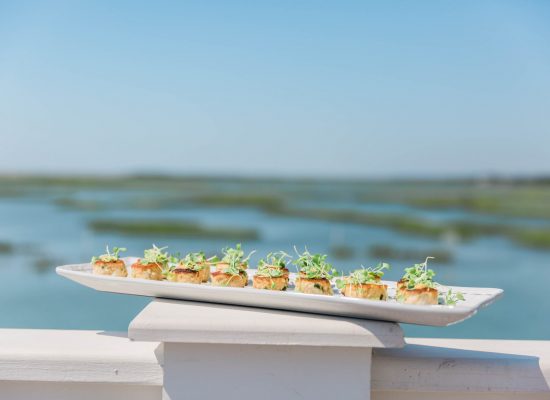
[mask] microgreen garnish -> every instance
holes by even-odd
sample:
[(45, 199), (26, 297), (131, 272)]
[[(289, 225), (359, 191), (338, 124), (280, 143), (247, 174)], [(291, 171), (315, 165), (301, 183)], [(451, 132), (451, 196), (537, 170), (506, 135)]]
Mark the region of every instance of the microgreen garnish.
[(273, 278), (279, 277), (283, 276), (285, 272), (282, 267), (272, 265), (268, 264), (267, 264), (258, 265), (258, 267), (255, 275)]
[(332, 265), (326, 262), (327, 255), (317, 254), (311, 254), (305, 247), (305, 251), (301, 254), (294, 248), (299, 258), (292, 262), (298, 267), (299, 272), (309, 279), (330, 279), (338, 273), (332, 266)]
[(210, 257), (205, 260), (210, 264), (219, 262), (219, 260), (218, 256), (215, 255), (215, 256)]
[(346, 284), (358, 285), (370, 283), (376, 283), (382, 278), (384, 274), (383, 269), (389, 269), (390, 265), (387, 263), (381, 262), (375, 267), (371, 267), (367, 268), (363, 267), (352, 272), (349, 276), (341, 278), (336, 280), (336, 284), (339, 289), (343, 289)]
[[(176, 255), (171, 255), (169, 256), (167, 261), (165, 264), (161, 264), (162, 269), (162, 273), (165, 277), (167, 279), (172, 281), (174, 270), (179, 262), (179, 258), (180, 256), (178, 252)], [(161, 250), (163, 249), (158, 249)]]
[(110, 251), (108, 246), (106, 246), (106, 253), (101, 255), (97, 257), (96, 256), (92, 257), (92, 258), (91, 262), (94, 263), (98, 261), (107, 262), (115, 262), (119, 260), (119, 253), (121, 252), (125, 252), (126, 248), (113, 247), (113, 249), (112, 254)]
[(233, 248), (228, 247), (223, 249), (222, 252), (224, 255), (222, 259), (222, 263), (228, 264), (223, 270), (223, 272), (233, 275), (238, 275), (247, 268), (250, 257), (255, 251), (250, 252), (245, 258), (244, 256), (244, 252), (241, 247), (240, 243)]
[(428, 260), (435, 258), (433, 257), (427, 257), (424, 263), (416, 264), (411, 267), (405, 269), (405, 273), (402, 279), (407, 286), (407, 289), (412, 290), (419, 286), (424, 286), (430, 288), (434, 288), (437, 284), (432, 280), (436, 273), (432, 270), (427, 268)]
[[(416, 264), (411, 267), (405, 269), (405, 273), (401, 281), (406, 285), (406, 290), (414, 290), (415, 288), (422, 287), (437, 289), (439, 293), (439, 304), (452, 305), (456, 305), (458, 301), (465, 301), (464, 295), (460, 292), (454, 292), (450, 288), (447, 292), (447, 289), (433, 280), (435, 273), (433, 270), (427, 268), (428, 261), (435, 258), (433, 257), (427, 257), (424, 263)], [(398, 293), (397, 296), (398, 300), (403, 298), (403, 294)]]
[(260, 260), (258, 264), (257, 275), (269, 277), (279, 277), (284, 275), (286, 266), (291, 260), (291, 256), (286, 253), (282, 251), (277, 252), (269, 253), (265, 258)]
[(177, 263), (184, 268), (195, 271), (199, 271), (203, 270), (206, 266), (207, 259), (204, 252), (197, 252), (193, 253), (189, 253), (182, 259)]
[(451, 288), (446, 293), (444, 298), (443, 299), (444, 304), (449, 305), (456, 305), (458, 301), (465, 301), (465, 299), (462, 293), (460, 292), (453, 292)]
[(141, 265), (156, 264), (162, 267), (166, 267), (170, 261), (174, 261), (167, 252), (163, 252), (167, 247), (158, 248), (157, 246), (153, 244), (153, 247), (144, 251), (144, 257), (140, 261)]
[(272, 252), (267, 254), (265, 258), (260, 260), (259, 263), (260, 266), (265, 264), (282, 268), (285, 268), (287, 264), (291, 262), (291, 256), (286, 253), (282, 251)]

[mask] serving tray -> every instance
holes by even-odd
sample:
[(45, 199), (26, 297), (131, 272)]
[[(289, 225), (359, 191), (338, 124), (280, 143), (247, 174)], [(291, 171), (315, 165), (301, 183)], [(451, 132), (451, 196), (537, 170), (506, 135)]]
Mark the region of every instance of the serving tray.
[[(288, 290), (284, 292), (254, 289), (251, 284), (244, 288), (219, 287), (208, 284), (192, 284), (98, 275), (92, 274), (92, 268), (90, 263), (59, 266), (55, 269), (58, 274), (83, 285), (100, 291), (154, 297), (228, 304), (331, 315), (435, 326), (445, 326), (460, 322), (476, 314), (479, 309), (490, 304), (501, 296), (504, 291), (495, 288), (447, 287), (455, 291), (464, 293), (465, 301), (460, 301), (456, 306), (438, 305), (411, 305), (399, 303), (393, 299), (395, 292), (395, 281), (382, 281), (388, 285), (388, 301), (376, 301), (344, 297), (335, 289), (335, 296), (314, 295), (295, 292), (293, 284), (294, 274), (290, 274), (290, 284)], [(138, 258), (128, 257), (123, 259), (128, 267)], [(255, 269), (248, 269), (250, 279), (255, 273)]]

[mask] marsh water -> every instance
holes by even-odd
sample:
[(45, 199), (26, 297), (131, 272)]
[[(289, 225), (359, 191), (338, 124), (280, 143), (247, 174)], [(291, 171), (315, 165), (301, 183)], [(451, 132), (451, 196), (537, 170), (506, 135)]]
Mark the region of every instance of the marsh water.
[[(274, 214), (252, 204), (211, 205), (189, 204), (182, 206), (140, 208), (127, 206), (133, 200), (166, 196), (155, 188), (116, 190), (109, 188), (71, 188), (42, 187), (29, 195), (0, 197), (0, 242), (9, 247), (0, 252), (0, 268), (2, 272), (0, 287), (0, 328), (35, 328), (125, 330), (129, 322), (151, 299), (146, 298), (97, 292), (67, 280), (55, 274), (55, 265), (88, 261), (93, 255), (102, 253), (106, 244), (128, 247), (127, 255), (138, 255), (153, 243), (181, 253), (202, 250), (209, 254), (219, 253), (220, 249), (237, 241), (222, 238), (164, 235), (137, 235), (94, 231), (89, 224), (91, 220), (135, 220), (192, 221), (207, 227), (248, 228), (257, 232), (257, 239), (242, 240), (245, 250), (257, 250), (252, 257), (253, 266), (259, 257), (273, 250), (284, 250), (291, 253), (294, 245), (301, 249), (306, 246), (313, 252), (327, 253), (335, 267), (344, 271), (377, 263), (381, 259), (371, 251), (374, 246), (407, 249), (426, 256), (436, 249), (449, 255), (450, 260), (443, 262), (434, 261), (431, 265), (437, 272), (437, 281), (451, 285), (503, 288), (506, 293), (503, 298), (465, 322), (443, 328), (402, 325), (407, 336), (524, 339), (550, 339), (550, 297), (547, 292), (550, 279), (550, 251), (525, 247), (502, 236), (481, 236), (468, 240), (458, 240), (452, 236), (428, 237), (405, 233), (383, 227)], [(502, 217), (471, 212), (459, 209), (421, 209), (401, 204), (373, 201), (366, 203), (358, 202), (341, 188), (335, 189), (329, 184), (321, 184), (308, 196), (293, 196), (296, 207), (353, 210), (411, 216), (436, 221), (460, 220), (502, 222)], [(422, 259), (401, 259), (386, 259), (393, 266), (384, 279), (398, 280), (404, 267)], [(117, 206), (103, 207), (65, 207), (57, 200), (68, 196), (73, 199)], [(549, 227), (550, 220), (509, 216), (506, 223)], [(234, 187), (219, 185), (215, 189), (216, 193), (233, 191)]]

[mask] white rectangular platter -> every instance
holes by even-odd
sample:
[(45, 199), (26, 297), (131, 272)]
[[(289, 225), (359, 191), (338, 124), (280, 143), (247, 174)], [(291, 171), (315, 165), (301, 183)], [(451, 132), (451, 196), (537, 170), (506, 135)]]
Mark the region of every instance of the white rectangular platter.
[[(56, 270), (58, 274), (83, 285), (100, 291), (154, 297), (236, 305), (294, 311), (406, 323), (436, 326), (447, 326), (464, 320), (472, 316), (481, 308), (490, 304), (502, 295), (503, 290), (492, 288), (448, 287), (464, 294), (465, 301), (460, 301), (456, 306), (436, 305), (409, 305), (399, 303), (393, 299), (395, 292), (395, 282), (384, 281), (388, 286), (389, 301), (377, 301), (344, 297), (335, 290), (335, 296), (303, 294), (293, 290), (294, 274), (290, 274), (290, 285), (287, 291), (275, 291), (254, 289), (250, 285), (244, 288), (218, 287), (207, 284), (192, 284), (98, 275), (93, 275), (90, 263), (59, 266)], [(127, 267), (136, 259), (129, 257), (124, 259)], [(249, 278), (254, 275), (255, 270), (249, 269)]]

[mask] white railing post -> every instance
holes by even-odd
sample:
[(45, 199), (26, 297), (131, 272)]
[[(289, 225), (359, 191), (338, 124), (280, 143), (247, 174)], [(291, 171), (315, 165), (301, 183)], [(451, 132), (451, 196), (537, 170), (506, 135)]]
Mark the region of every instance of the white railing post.
[(163, 342), (158, 357), (164, 370), (163, 400), (226, 398), (278, 400), (282, 399), (327, 398), (340, 398), (365, 400), (370, 398), (372, 348), (401, 348), (404, 344), (402, 329), (394, 323), (225, 305), (155, 299), (130, 323), (128, 335), (133, 340)]

